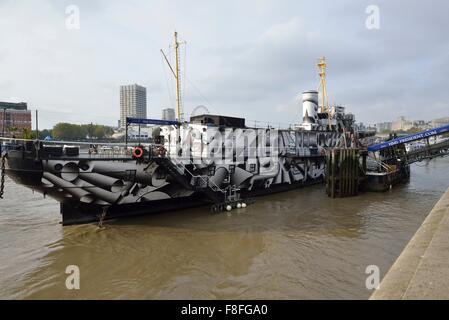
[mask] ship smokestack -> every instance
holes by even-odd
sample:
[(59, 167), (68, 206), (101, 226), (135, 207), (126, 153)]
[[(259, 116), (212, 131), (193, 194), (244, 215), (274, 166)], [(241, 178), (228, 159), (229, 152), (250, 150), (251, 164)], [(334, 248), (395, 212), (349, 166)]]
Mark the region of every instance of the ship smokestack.
[(317, 125), (318, 123), (318, 92), (314, 90), (309, 90), (311, 91), (307, 91), (302, 94), (303, 108), (303, 125), (308, 124), (306, 125), (312, 126), (312, 124)]

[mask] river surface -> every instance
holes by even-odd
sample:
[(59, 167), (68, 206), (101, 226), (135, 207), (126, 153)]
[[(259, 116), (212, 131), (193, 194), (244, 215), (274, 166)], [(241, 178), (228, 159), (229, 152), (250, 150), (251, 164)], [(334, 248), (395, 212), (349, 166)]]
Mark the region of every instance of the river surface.
[[(251, 207), (213, 216), (206, 207), (105, 223), (107, 228), (100, 230), (94, 225), (64, 227), (60, 225), (59, 204), (8, 180), (4, 199), (0, 201), (0, 298), (27, 299), (281, 299), (366, 299), (373, 293), (365, 287), (367, 265), (378, 265), (382, 278), (449, 185), (449, 158), (444, 158), (412, 166), (412, 177), (410, 182), (385, 193), (367, 193), (357, 197), (345, 199), (329, 199), (322, 185), (315, 186), (260, 198)], [(65, 285), (67, 265), (77, 265), (80, 270), (80, 290), (68, 290)]]

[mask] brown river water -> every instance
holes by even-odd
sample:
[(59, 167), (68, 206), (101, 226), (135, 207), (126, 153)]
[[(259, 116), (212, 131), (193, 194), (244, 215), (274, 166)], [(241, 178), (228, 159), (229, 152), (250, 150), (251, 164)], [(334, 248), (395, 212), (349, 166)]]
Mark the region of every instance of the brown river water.
[[(366, 299), (373, 293), (365, 287), (367, 265), (377, 265), (383, 277), (444, 191), (449, 187), (449, 157), (412, 166), (412, 177), (410, 182), (385, 193), (368, 193), (349, 199), (329, 199), (320, 185), (258, 198), (256, 203), (244, 209), (213, 215), (206, 207), (110, 222), (101, 231), (94, 225), (64, 227), (60, 225), (59, 205), (54, 201), (7, 181), (5, 199), (0, 200), (0, 298), (25, 299), (279, 299)], [(77, 265), (80, 270), (80, 290), (68, 290), (65, 285), (66, 277), (65, 270), (68, 265)]]

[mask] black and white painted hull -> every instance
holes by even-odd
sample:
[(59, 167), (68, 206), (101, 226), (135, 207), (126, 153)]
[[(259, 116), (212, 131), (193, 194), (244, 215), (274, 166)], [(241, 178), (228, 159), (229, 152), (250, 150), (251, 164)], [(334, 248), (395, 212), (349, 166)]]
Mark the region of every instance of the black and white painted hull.
[[(324, 152), (326, 148), (335, 146), (340, 137), (340, 133), (323, 131), (305, 132), (290, 130), (256, 129), (216, 129), (212, 135), (206, 126), (187, 125), (184, 129), (173, 127), (162, 128), (166, 155), (154, 155), (150, 147), (144, 157), (137, 159), (130, 157), (109, 157), (105, 155), (92, 156), (81, 154), (74, 156), (47, 154), (44, 147), (24, 146), (9, 151), (7, 157), (7, 174), (15, 181), (60, 202), (63, 225), (78, 224), (98, 221), (102, 215), (104, 219), (111, 219), (176, 210), (203, 205), (210, 205), (217, 201), (213, 193), (219, 193), (212, 185), (223, 191), (230, 186), (238, 190), (242, 198), (253, 197), (287, 190), (321, 182), (324, 177)], [(234, 143), (241, 138), (242, 144)], [(219, 135), (224, 139), (217, 139)]]

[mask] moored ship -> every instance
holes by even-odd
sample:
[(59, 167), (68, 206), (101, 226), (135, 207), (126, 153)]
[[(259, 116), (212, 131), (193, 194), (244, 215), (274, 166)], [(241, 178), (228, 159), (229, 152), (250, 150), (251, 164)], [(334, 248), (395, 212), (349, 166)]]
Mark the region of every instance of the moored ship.
[[(178, 121), (157, 121), (149, 119), (127, 118), (127, 125), (157, 125), (153, 143), (120, 143), (93, 153), (84, 143), (53, 142), (16, 140), (4, 154), (5, 171), (15, 182), (26, 186), (60, 202), (63, 225), (85, 223), (179, 209), (201, 205), (210, 205), (213, 211), (229, 210), (234, 207), (246, 206), (256, 196), (283, 191), (322, 182), (325, 174), (325, 150), (338, 146), (344, 140), (355, 140), (354, 115), (345, 113), (345, 107), (335, 106), (329, 108), (325, 91), (325, 63), (323, 58), (319, 63), (320, 70), (322, 103), (319, 105), (319, 92), (314, 90), (302, 93), (303, 113), (302, 123), (288, 129), (260, 128), (247, 126), (244, 118), (205, 114), (191, 117), (189, 122), (182, 121), (178, 91)], [(175, 79), (179, 79), (176, 65)]]

